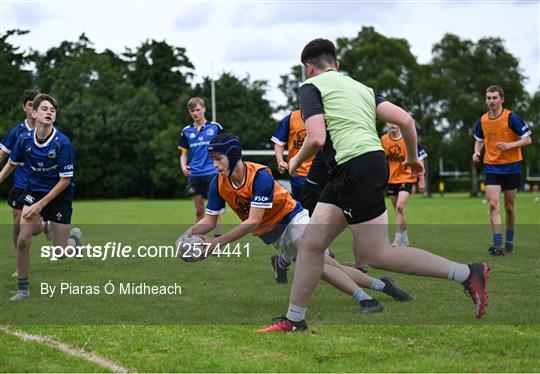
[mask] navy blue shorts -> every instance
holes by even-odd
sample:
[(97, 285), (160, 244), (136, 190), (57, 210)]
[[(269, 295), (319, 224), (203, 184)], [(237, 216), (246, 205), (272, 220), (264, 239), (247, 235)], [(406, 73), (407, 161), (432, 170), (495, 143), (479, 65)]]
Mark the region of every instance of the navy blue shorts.
[(520, 174), (501, 174), (485, 173), (485, 185), (499, 185), (503, 191), (510, 190), (518, 189), (521, 185), (521, 181)]
[[(65, 224), (71, 224), (73, 193), (73, 189), (68, 187), (59, 195), (43, 208), (40, 214), (44, 221), (50, 221)], [(25, 191), (20, 197), (18, 201), (24, 205), (29, 206), (41, 200), (48, 193), (44, 192), (39, 192)]]
[(388, 184), (387, 188), (387, 192), (388, 196), (398, 196), (399, 192), (401, 191), (405, 191), (411, 194), (413, 183), (398, 183), (396, 184)]
[(210, 184), (213, 179), (217, 174), (211, 174), (213, 175), (201, 176), (188, 176), (188, 184), (186, 188), (186, 192), (188, 196), (193, 196), (200, 195), (207, 199), (208, 195), (208, 192)]
[(302, 195), (302, 189), (305, 182), (306, 178), (305, 176), (295, 176), (297, 177), (292, 177), (290, 178), (291, 190), (291, 194), (294, 199), (298, 201), (301, 201)]
[(23, 189), (13, 187), (10, 191), (8, 197), (7, 203), (12, 209), (21, 210), (23, 209), (23, 204), (19, 202), (19, 200), (20, 196), (26, 191)]

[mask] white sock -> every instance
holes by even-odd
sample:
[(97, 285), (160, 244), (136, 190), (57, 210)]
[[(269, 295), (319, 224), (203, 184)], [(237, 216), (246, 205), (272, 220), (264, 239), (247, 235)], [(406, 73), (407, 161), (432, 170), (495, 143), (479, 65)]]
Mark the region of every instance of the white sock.
[(408, 234), (407, 230), (404, 230), (402, 233), (402, 241), (403, 243), (407, 243), (408, 245), (409, 241)]
[(384, 290), (385, 284), (382, 280), (374, 278), (372, 282), (371, 283), (370, 289), (380, 291)]
[(469, 277), (470, 273), (470, 269), (468, 265), (456, 263), (457, 262), (451, 262), (449, 272), (447, 277), (449, 280), (453, 280), (459, 283), (463, 283)]
[(294, 322), (300, 322), (305, 319), (305, 316), (307, 308), (302, 308), (290, 303), (289, 306), (286, 316), (287, 319)]
[(352, 296), (358, 303), (365, 300), (369, 300), (373, 299), (370, 295), (366, 293), (363, 289), (359, 287), (354, 293)]

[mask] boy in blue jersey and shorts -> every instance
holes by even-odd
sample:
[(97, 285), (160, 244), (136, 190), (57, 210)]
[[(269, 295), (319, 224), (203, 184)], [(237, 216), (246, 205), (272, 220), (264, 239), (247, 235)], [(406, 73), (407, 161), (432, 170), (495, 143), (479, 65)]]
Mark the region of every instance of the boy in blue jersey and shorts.
[[(29, 131), (35, 127), (35, 121), (32, 117), (32, 106), (34, 98), (39, 94), (39, 91), (30, 89), (24, 91), (22, 98), (22, 108), (26, 115), (26, 119), (22, 121), (9, 131), (0, 143), (0, 163), (10, 155), (14, 147), (19, 136), (24, 132)], [(16, 250), (20, 227), (20, 221), (23, 205), (18, 201), (20, 197), (25, 191), (28, 179), (28, 170), (23, 167), (18, 167), (15, 171), (13, 181), (13, 185), (9, 194), (7, 203), (12, 208), (13, 226), (12, 236), (13, 238), (14, 247)], [(34, 236), (43, 232), (48, 240), (51, 240), (51, 223), (48, 221), (35, 226)], [(17, 270), (11, 275), (17, 278)]]
[(29, 282), (30, 248), (32, 240), (33, 227), (40, 224), (41, 219), (52, 221), (53, 243), (55, 247), (66, 248), (68, 245), (78, 249), (82, 246), (81, 231), (77, 228), (70, 230), (73, 194), (74, 150), (68, 137), (56, 129), (53, 125), (56, 118), (58, 103), (52, 96), (45, 94), (38, 94), (33, 101), (32, 116), (36, 122), (36, 128), (25, 132), (20, 135), (10, 155), (9, 160), (0, 173), (0, 184), (18, 166), (24, 166), (29, 172), (27, 185), (24, 193), (19, 197), (18, 202), (24, 205), (21, 216), (21, 227), (17, 243), (18, 288), (9, 301), (17, 301), (29, 298), (28, 286)]
[[(198, 97), (192, 97), (187, 104), (188, 110), (193, 120), (193, 123), (183, 128), (178, 147), (181, 152), (180, 159), (180, 163), (183, 174), (188, 178), (187, 192), (192, 198), (194, 203), (196, 216), (196, 222), (200, 221), (204, 216), (205, 211), (204, 204), (204, 200), (207, 196), (210, 183), (215, 176), (216, 172), (211, 159), (208, 155), (207, 147), (210, 141), (222, 132), (223, 128), (219, 123), (206, 120), (205, 115), (206, 108), (203, 100)], [(219, 221), (214, 233), (219, 236), (220, 232), (220, 225)]]

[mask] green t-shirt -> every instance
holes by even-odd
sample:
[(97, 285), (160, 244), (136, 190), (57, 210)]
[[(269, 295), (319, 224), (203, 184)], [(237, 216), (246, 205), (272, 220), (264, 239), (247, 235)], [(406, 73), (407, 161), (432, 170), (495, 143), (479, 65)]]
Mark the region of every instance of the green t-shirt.
[(375, 95), (372, 89), (353, 79), (335, 71), (329, 71), (306, 80), (302, 85), (313, 84), (320, 92), (326, 125), (335, 154), (335, 163), (339, 165), (368, 152), (383, 150), (376, 128), (376, 106)]

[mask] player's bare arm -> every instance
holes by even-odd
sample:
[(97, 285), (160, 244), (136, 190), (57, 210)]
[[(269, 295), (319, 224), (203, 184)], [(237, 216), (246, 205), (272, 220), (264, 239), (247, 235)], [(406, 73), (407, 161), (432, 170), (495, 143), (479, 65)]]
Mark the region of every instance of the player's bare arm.
[(424, 173), (424, 164), (419, 160), (417, 150), (417, 139), (414, 119), (403, 109), (387, 101), (381, 103), (377, 106), (376, 113), (378, 118), (386, 122), (393, 123), (399, 126), (401, 132), (406, 145), (406, 160), (402, 163), (406, 168), (411, 167), (411, 176), (418, 176)]
[(472, 158), (474, 162), (478, 163), (482, 160), (480, 158), (481, 156), (481, 152), (483, 148), (485, 142), (478, 140), (475, 141), (474, 152)]
[(0, 183), (2, 183), (15, 169), (17, 167), (9, 162), (2, 168), (2, 169), (0, 172)]
[(508, 150), (519, 147), (530, 145), (532, 142), (532, 140), (530, 136), (526, 136), (528, 137), (522, 138), (514, 142), (500, 142), (496, 144), (496, 148), (503, 151)]
[(233, 229), (227, 233), (217, 238), (214, 238), (211, 243), (210, 252), (217, 246), (221, 246), (239, 239), (243, 237), (251, 232), (260, 225), (264, 214), (267, 209), (263, 208), (251, 207), (250, 209), (248, 218)]
[(274, 143), (274, 149), (277, 163), (278, 167), (278, 171), (280, 174), (284, 174), (288, 169), (288, 163), (284, 160), (283, 156), (284, 152), (284, 145), (280, 144)]
[(191, 173), (190, 170), (188, 163), (188, 151), (187, 151), (183, 149), (181, 151), (180, 160), (181, 168), (184, 175), (185, 177), (190, 176)]
[(214, 229), (217, 224), (219, 215), (214, 215), (206, 214), (201, 220), (187, 230), (183, 235), (194, 234), (200, 236), (206, 234)]

